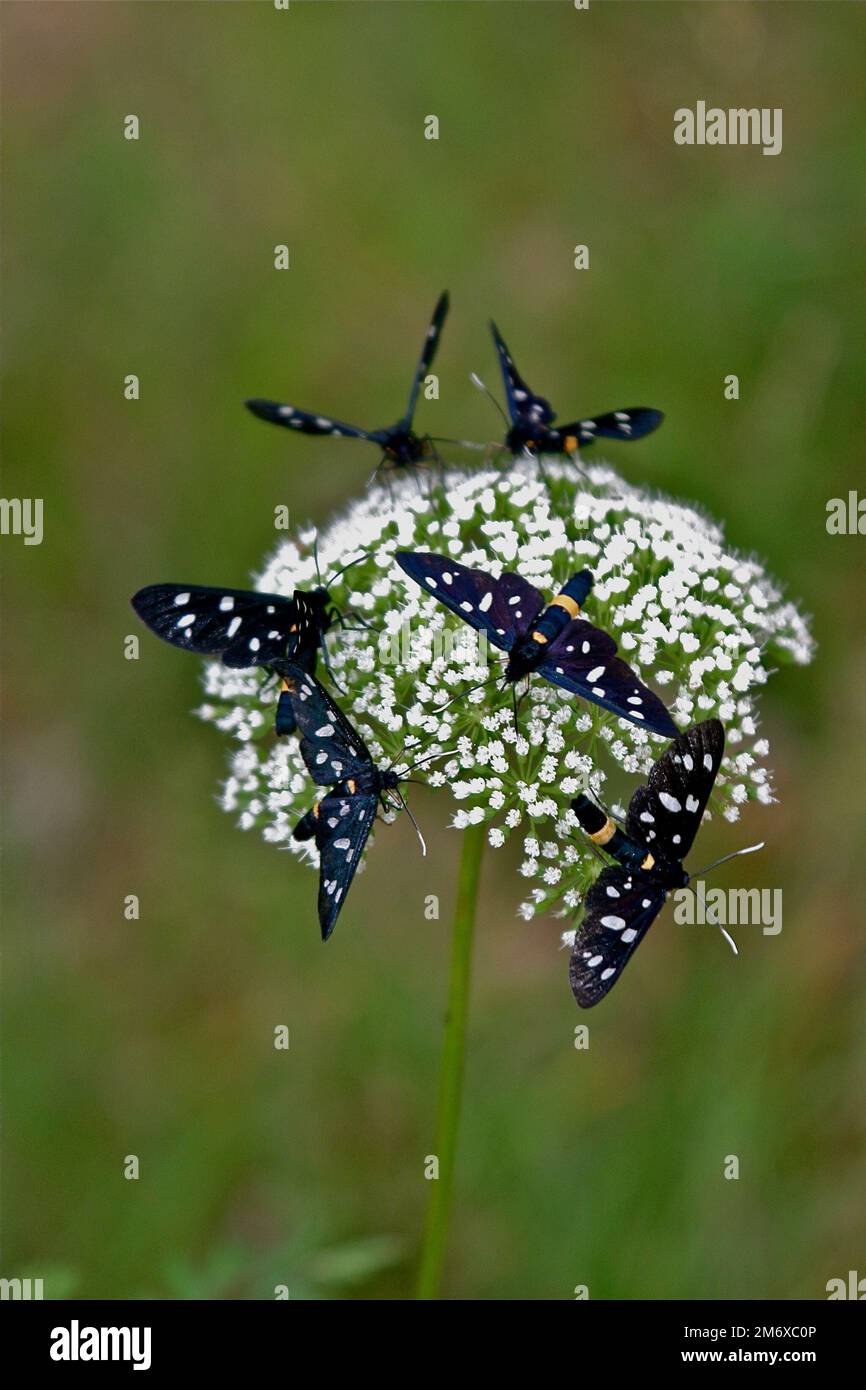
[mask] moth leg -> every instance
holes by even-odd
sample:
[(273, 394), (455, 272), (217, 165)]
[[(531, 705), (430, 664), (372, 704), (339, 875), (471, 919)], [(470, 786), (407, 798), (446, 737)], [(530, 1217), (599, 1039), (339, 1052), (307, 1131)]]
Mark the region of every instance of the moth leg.
[(516, 684), (512, 684), (512, 692), (513, 714), (515, 734), (519, 737), (519, 726), (518, 713), (519, 703), (517, 693)]
[(387, 454), (383, 454), (374, 472), (371, 476), (370, 483), (374, 480), (379, 481), (384, 481), (387, 485), (389, 496), (389, 500), (392, 505), (394, 501), (393, 488), (390, 473), (390, 461)]
[[(444, 485), (445, 462), (437, 448), (434, 439), (428, 434), (423, 437), (423, 441), (425, 448), (429, 449), (429, 455), (433, 462), (438, 467), (440, 485)], [(428, 501), (431, 495), (431, 488), (428, 488)]]
[(483, 458), (483, 466), (488, 467), (494, 460), (494, 456), (498, 455), (494, 461), (498, 464), (501, 460), (501, 455), (507, 452), (500, 441), (490, 441), (485, 448)]
[(576, 449), (565, 455), (573, 465), (578, 475), (585, 479), (588, 478), (586, 467), (578, 449)]
[(375, 627), (370, 623), (361, 615), (356, 613), (350, 614), (360, 626), (356, 627), (349, 625), (345, 615), (340, 612), (335, 606), (332, 610), (332, 620), (340, 626), (345, 631), (357, 631), (366, 630), (377, 634), (382, 630)]
[(342, 694), (346, 693), (345, 689), (340, 684), (333, 671), (325, 638), (322, 636), (320, 643), (320, 647), (325, 667), (332, 682), (335, 686)]

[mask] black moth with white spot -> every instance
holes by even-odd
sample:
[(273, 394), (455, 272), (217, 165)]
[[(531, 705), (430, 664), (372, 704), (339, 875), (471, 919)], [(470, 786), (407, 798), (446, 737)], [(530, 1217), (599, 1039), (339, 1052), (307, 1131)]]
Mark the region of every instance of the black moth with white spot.
[[(342, 620), (325, 587), (295, 592), (292, 598), (262, 592), (180, 584), (150, 585), (138, 591), (130, 601), (137, 614), (155, 634), (172, 645), (203, 655), (218, 655), (225, 665), (234, 668), (260, 667), (274, 669), (275, 663), (288, 659), (314, 674), (318, 650), (325, 650), (325, 636), (334, 623)], [(282, 701), (278, 708), (277, 733), (288, 734), (295, 730), (290, 708)]]
[(313, 782), (330, 789), (301, 819), (292, 834), (295, 841), (314, 840), (320, 856), (318, 914), (323, 941), (329, 938), (356, 872), (380, 803), (385, 809), (404, 804), (398, 790), (401, 779), (392, 769), (379, 769), (359, 734), (316, 679), (295, 664), (281, 664), (284, 698), (290, 700), (300, 740), (300, 750)]
[(585, 1009), (598, 1003), (615, 984), (631, 956), (663, 906), (669, 892), (690, 882), (682, 862), (692, 845), (715, 782), (724, 751), (724, 728), (718, 720), (712, 719), (690, 727), (676, 739), (654, 765), (647, 782), (631, 798), (623, 831), (587, 796), (578, 797), (571, 803), (582, 829), (618, 863), (605, 868), (586, 895), (584, 917), (575, 939), (570, 961), (570, 982), (577, 1003)]
[(618, 657), (615, 639), (577, 614), (594, 582), (587, 569), (574, 575), (548, 605), (543, 594), (519, 575), (505, 571), (498, 579), (435, 554), (423, 552), (397, 552), (395, 557), (402, 570), (471, 626), (484, 634), (493, 645), (509, 653), (503, 679), (512, 684), (535, 672), (551, 682), (651, 731), (667, 735), (676, 734), (676, 727), (662, 701), (639, 680), (627, 663)]
[(498, 355), (505, 388), (508, 411), (511, 425), (505, 440), (506, 447), (516, 456), (525, 453), (571, 454), (601, 437), (617, 440), (637, 440), (658, 428), (664, 417), (662, 412), (644, 407), (624, 409), (554, 427), (555, 413), (549, 402), (531, 391), (519, 374), (510, 353), (495, 324), (491, 322), (491, 328)]
[(374, 430), (367, 430), (331, 418), (265, 399), (250, 399), (245, 402), (248, 409), (260, 419), (306, 434), (357, 438), (377, 444), (383, 451), (382, 463), (397, 467), (415, 465), (434, 454), (430, 438), (416, 435), (412, 427), (415, 408), (420, 387), (434, 359), (449, 304), (448, 294), (444, 291), (436, 304), (413, 379), (405, 414), (394, 425)]

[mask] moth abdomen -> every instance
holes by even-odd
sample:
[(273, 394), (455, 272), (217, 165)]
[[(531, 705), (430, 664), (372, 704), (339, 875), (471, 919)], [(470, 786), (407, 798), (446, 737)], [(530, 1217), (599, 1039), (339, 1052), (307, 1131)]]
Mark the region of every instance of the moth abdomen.
[[(560, 600), (565, 597), (573, 600), (581, 608), (595, 583), (591, 571), (584, 569), (570, 578), (557, 597)], [(556, 603), (557, 599), (552, 600)]]
[(307, 813), (300, 820), (292, 832), (292, 838), (297, 841), (303, 841), (313, 839), (316, 833), (316, 829), (320, 812), (318, 803), (315, 803)]
[(292, 706), (291, 697), (287, 688), (284, 683), (279, 696), (275, 720), (275, 731), (278, 736), (285, 736), (295, 733), (297, 726)]
[(587, 837), (623, 866), (629, 868), (642, 867), (647, 856), (646, 848), (634, 842), (620, 829), (609, 815), (586, 795), (582, 794), (571, 802), (571, 807)]
[(533, 628), (532, 635), (534, 640), (544, 643), (550, 643), (560, 634), (570, 621), (577, 617), (593, 585), (593, 576), (589, 570), (584, 570), (572, 576), (543, 612)]

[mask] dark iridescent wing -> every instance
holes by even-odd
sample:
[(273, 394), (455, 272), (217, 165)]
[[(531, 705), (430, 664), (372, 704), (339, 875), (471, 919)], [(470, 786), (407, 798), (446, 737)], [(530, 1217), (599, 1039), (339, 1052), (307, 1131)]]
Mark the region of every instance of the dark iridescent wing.
[[(295, 734), (297, 726), (292, 706), (292, 697), (288, 691), (281, 688), (278, 700), (275, 721), (275, 732), (279, 737)], [(316, 671), (318, 647), (311, 644), (299, 647), (292, 658), (293, 662), (305, 672), (314, 676)]]
[(318, 628), (311, 626), (310, 611), (298, 593), (291, 600), (279, 595), (215, 587), (178, 584), (151, 585), (138, 591), (131, 600), (136, 613), (160, 637), (173, 645), (202, 654), (219, 654), (226, 665), (237, 668), (270, 664), (274, 659), (291, 656), (298, 646), (319, 641)]
[(662, 701), (638, 679), (627, 663), (617, 656), (617, 645), (611, 635), (582, 619), (573, 619), (551, 644), (538, 671), (548, 680), (646, 729), (663, 734), (677, 735), (677, 728)]
[(283, 693), (289, 701), (300, 739), (300, 750), (313, 781), (320, 785), (330, 785), (359, 775), (373, 767), (372, 758), (363, 740), (318, 681), (295, 663), (286, 662), (277, 667), (284, 682)]
[(504, 384), (509, 415), (513, 425), (517, 420), (524, 420), (535, 425), (549, 425), (555, 418), (555, 412), (548, 401), (534, 394), (520, 376), (508, 349), (495, 324), (491, 321), (490, 325), (497, 351)]
[(363, 850), (374, 823), (377, 806), (375, 795), (361, 793), (354, 795), (327, 793), (302, 820), (294, 832), (294, 839), (303, 840), (313, 837), (320, 856), (320, 872), (318, 902), (318, 914), (323, 941), (327, 940), (333, 929), (362, 857)]
[(640, 843), (649, 844), (657, 855), (675, 862), (684, 860), (694, 840), (717, 775), (724, 751), (724, 728), (716, 718), (692, 726), (678, 737), (655, 763), (646, 784), (636, 791), (630, 802), (626, 822), (626, 834)]
[(509, 651), (516, 640), (530, 629), (545, 605), (544, 596), (520, 576), (506, 571), (497, 579), (482, 571), (471, 569), (447, 558), (429, 552), (397, 552), (395, 558), (403, 570), (424, 589), (436, 597), (458, 616), (477, 630), (484, 632), (494, 645)]
[(442, 329), (449, 307), (449, 297), (447, 292), (443, 292), (436, 304), (413, 380), (406, 411), (402, 424), (407, 428), (411, 426), (418, 394), (422, 382), (434, 360)]
[(571, 985), (577, 1003), (584, 1008), (592, 1007), (609, 992), (620, 976), (629, 959), (664, 904), (667, 892), (646, 871), (629, 870), (617, 865), (605, 868), (586, 895), (584, 917), (576, 937), (570, 960), (569, 972)]
[(575, 438), (579, 446), (586, 446), (598, 437), (620, 440), (632, 440), (641, 438), (658, 428), (664, 418), (663, 413), (649, 408), (631, 408), (601, 415), (559, 426), (557, 431), (564, 439)]
[(255, 416), (266, 421), (307, 434), (357, 438), (382, 443), (384, 431), (367, 431), (323, 415), (319, 415), (266, 399), (248, 399), (244, 404)]

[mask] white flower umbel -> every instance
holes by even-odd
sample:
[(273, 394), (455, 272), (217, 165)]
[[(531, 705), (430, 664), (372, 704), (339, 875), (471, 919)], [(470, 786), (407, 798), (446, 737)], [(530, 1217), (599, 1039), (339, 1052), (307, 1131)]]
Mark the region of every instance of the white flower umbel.
[[(353, 632), (335, 625), (327, 639), (337, 690), (319, 662), (319, 677), (363, 736), (377, 762), (404, 768), (420, 756), (449, 751), (412, 774), (455, 798), (452, 824), (459, 829), (487, 821), (489, 845), (500, 848), (515, 829), (523, 835), (521, 874), (536, 882), (522, 915), (553, 908), (572, 913), (599, 869), (576, 828), (568, 802), (584, 787), (615, 806), (627, 800), (639, 774), (644, 776), (668, 742), (534, 676), (519, 706), (519, 734), (515, 732), (511, 689), (491, 680), (505, 659), (405, 575), (392, 558), (397, 549), (433, 551), (495, 574), (514, 569), (549, 596), (584, 566), (596, 576), (584, 616), (613, 635), (623, 656), (644, 682), (656, 687), (681, 727), (717, 715), (726, 727), (726, 752), (710, 810), (736, 821), (746, 801), (772, 801), (767, 739), (759, 735), (758, 701), (762, 687), (779, 661), (809, 662), (814, 650), (807, 622), (756, 560), (732, 549), (719, 526), (694, 508), (625, 482), (608, 466), (525, 460), (471, 472), (429, 470), (377, 484), (318, 534), (318, 563), (324, 577), (368, 551), (330, 590)], [(291, 840), (292, 828), (316, 795), (294, 737), (277, 740), (272, 731), (277, 693), (275, 680), (210, 663), (204, 676), (208, 701), (198, 713), (238, 740), (222, 802), (244, 828), (260, 827), (267, 840), (288, 845), (315, 863), (315, 853)], [(279, 545), (255, 587), (287, 595), (317, 585), (312, 530)]]

